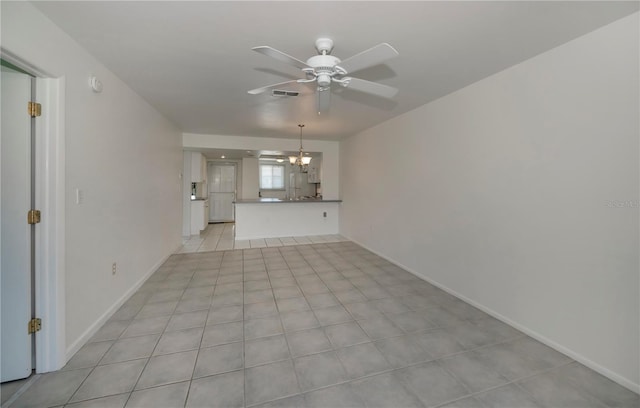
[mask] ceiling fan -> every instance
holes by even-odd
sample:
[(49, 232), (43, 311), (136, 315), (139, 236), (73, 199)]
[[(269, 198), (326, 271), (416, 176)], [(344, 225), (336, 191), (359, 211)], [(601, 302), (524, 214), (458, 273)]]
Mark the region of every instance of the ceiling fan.
[(295, 84), (306, 84), (317, 83), (317, 109), (319, 114), (329, 109), (331, 87), (334, 83), (345, 88), (367, 93), (386, 98), (392, 98), (398, 93), (397, 89), (386, 85), (348, 76), (350, 73), (374, 66), (400, 55), (390, 44), (382, 43), (344, 60), (330, 54), (333, 48), (333, 41), (328, 38), (320, 38), (314, 43), (319, 55), (313, 56), (304, 62), (283, 52), (268, 46), (253, 47), (252, 50), (294, 66), (302, 70), (306, 78), (284, 82), (250, 90), (247, 92), (254, 95)]

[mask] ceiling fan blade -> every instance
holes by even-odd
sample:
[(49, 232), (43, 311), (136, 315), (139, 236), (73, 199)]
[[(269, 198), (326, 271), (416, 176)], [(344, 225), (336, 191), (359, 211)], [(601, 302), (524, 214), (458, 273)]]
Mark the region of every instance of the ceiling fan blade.
[(329, 87), (323, 88), (318, 87), (317, 92), (317, 110), (319, 114), (329, 111), (330, 99), (330, 92), (331, 92)]
[(392, 98), (398, 93), (398, 89), (385, 85), (377, 83), (356, 78), (344, 78), (345, 82), (348, 82), (347, 89), (357, 90), (358, 91), (367, 93), (386, 98)]
[(344, 60), (337, 65), (348, 73), (354, 72), (366, 68), (377, 65), (387, 60), (398, 56), (399, 54), (392, 46), (386, 43), (382, 43)]
[(259, 46), (252, 48), (252, 50), (283, 62), (301, 69), (306, 68), (310, 67), (304, 62), (285, 53), (271, 47), (267, 46)]
[(293, 84), (298, 84), (298, 80), (291, 80), (293, 81), (288, 81), (280, 83), (270, 85), (259, 88), (253, 89), (248, 91), (249, 94), (255, 95), (263, 93), (272, 89), (274, 89)]

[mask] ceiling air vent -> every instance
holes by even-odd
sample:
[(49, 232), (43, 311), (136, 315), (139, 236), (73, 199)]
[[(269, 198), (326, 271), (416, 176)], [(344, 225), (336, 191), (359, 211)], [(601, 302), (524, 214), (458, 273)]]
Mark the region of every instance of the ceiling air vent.
[(277, 90), (273, 90), (272, 93), (273, 96), (285, 96), (289, 97), (298, 96), (299, 94), (299, 92), (295, 91)]

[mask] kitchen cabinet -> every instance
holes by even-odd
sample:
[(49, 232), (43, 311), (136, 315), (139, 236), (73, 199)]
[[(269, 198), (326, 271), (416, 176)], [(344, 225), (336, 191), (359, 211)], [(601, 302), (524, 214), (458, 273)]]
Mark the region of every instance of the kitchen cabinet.
[(204, 156), (200, 153), (193, 152), (191, 155), (191, 182), (206, 182), (207, 174), (206, 176), (207, 171), (206, 160)]
[(209, 213), (209, 200), (195, 200), (191, 202), (191, 235), (198, 235), (201, 231), (205, 229), (208, 223)]

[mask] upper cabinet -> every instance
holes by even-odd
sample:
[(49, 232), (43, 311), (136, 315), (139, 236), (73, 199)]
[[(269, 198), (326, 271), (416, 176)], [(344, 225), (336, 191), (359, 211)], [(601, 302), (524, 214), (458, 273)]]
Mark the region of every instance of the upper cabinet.
[(206, 182), (206, 158), (200, 153), (195, 153), (194, 151), (191, 155), (191, 182)]
[(314, 157), (308, 166), (308, 183), (321, 183), (321, 158)]

